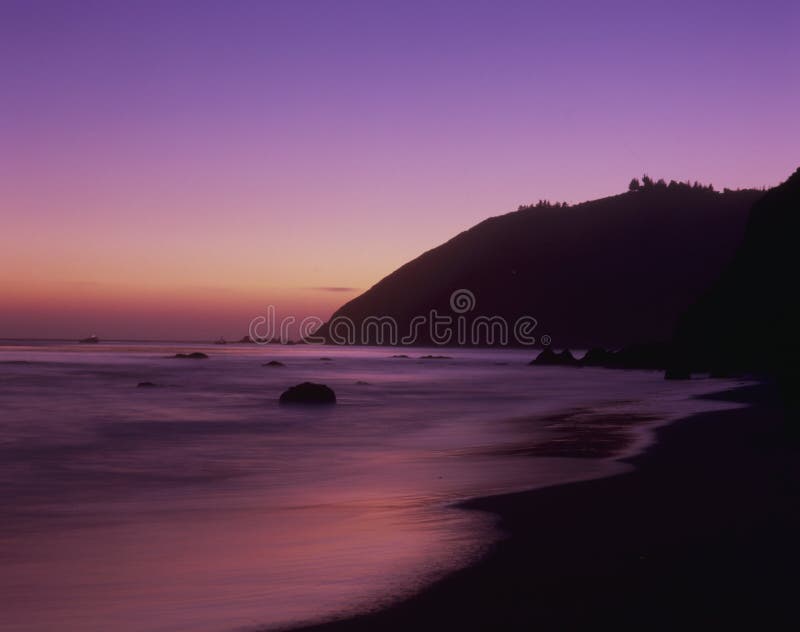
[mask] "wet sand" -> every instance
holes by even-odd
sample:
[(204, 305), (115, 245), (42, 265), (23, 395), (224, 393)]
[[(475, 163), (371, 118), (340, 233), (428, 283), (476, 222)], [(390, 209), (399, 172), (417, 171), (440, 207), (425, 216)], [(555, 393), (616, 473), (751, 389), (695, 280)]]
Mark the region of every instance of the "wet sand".
[(714, 398), (749, 403), (746, 408), (697, 415), (659, 429), (657, 442), (640, 455), (627, 460), (636, 469), (614, 477), (470, 501), (465, 507), (494, 514), (506, 536), (477, 564), (453, 574), (408, 600), (371, 613), (302, 629), (322, 632), (394, 630), (418, 630), (715, 629), (731, 626), (759, 629), (797, 629), (800, 618), (795, 602), (800, 568), (800, 436), (792, 429), (771, 386), (761, 385), (725, 392)]

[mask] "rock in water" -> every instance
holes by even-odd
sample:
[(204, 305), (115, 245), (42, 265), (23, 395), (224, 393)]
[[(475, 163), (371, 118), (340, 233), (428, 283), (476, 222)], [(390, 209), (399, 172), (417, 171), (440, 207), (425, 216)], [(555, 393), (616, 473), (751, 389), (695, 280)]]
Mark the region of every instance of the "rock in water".
[(156, 387), (157, 385), (152, 382), (147, 381), (143, 382), (139, 382), (137, 385), (138, 388), (147, 388)]
[(333, 390), (326, 385), (307, 382), (304, 383), (291, 387), (282, 393), (280, 400), (281, 404), (291, 403), (312, 404), (336, 404), (336, 396)]
[(272, 360), (268, 362), (261, 365), (263, 366), (270, 367), (283, 367), (286, 365), (285, 364), (279, 361), (275, 360)]
[(550, 348), (545, 348), (536, 358), (529, 363), (531, 365), (557, 365), (561, 364), (559, 356)]
[(553, 365), (558, 363), (558, 359), (554, 351), (550, 348), (546, 348), (542, 350), (536, 358), (529, 362), (529, 365)]
[(564, 366), (579, 366), (579, 363), (573, 355), (569, 349), (565, 349), (558, 355), (559, 363)]
[(556, 366), (579, 366), (579, 363), (568, 349), (563, 350), (561, 353), (556, 353), (550, 348), (545, 348), (536, 358), (529, 363), (531, 365)]
[(613, 353), (603, 348), (596, 347), (589, 350), (584, 356), (581, 361), (581, 364), (585, 366), (600, 367), (608, 367), (613, 363), (614, 355)]
[(209, 357), (207, 354), (200, 352), (193, 352), (188, 354), (184, 353), (177, 353), (173, 358), (184, 359), (206, 359)]

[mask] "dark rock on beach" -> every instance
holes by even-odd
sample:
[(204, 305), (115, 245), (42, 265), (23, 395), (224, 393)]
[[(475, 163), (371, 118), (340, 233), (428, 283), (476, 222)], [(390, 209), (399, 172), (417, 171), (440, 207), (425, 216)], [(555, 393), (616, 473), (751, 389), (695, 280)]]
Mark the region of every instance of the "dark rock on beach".
[(336, 396), (333, 390), (326, 385), (308, 382), (306, 382), (291, 387), (282, 393), (279, 400), (281, 404), (336, 404)]

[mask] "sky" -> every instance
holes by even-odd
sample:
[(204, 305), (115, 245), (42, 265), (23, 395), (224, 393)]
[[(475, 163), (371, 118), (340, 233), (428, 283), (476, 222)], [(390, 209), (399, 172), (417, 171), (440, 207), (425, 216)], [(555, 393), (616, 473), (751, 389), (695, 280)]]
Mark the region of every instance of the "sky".
[(245, 335), (249, 321), (274, 304), (279, 315), (328, 317), (333, 310), (405, 262), (485, 218), (541, 198), (578, 202), (621, 192), (635, 174), (714, 183), (718, 187), (775, 186), (800, 164), (800, 4), (794, 1), (758, 2), (556, 2), (220, 1), (0, 1), (0, 337), (83, 337), (195, 340)]

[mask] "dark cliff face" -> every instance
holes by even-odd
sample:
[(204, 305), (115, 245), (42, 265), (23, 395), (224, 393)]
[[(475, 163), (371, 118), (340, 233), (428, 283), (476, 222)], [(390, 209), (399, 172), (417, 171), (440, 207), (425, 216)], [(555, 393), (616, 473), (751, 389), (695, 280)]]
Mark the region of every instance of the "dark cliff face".
[[(568, 207), (527, 208), (487, 220), (399, 268), (363, 294), (341, 307), (333, 317), (347, 317), (358, 326), (368, 317), (392, 316), (400, 325), (401, 336), (412, 318), (435, 310), (455, 317), (449, 301), (454, 290), (467, 289), (475, 296), (474, 308), (461, 314), (467, 321), (468, 331), (475, 316), (499, 316), (512, 323), (521, 316), (533, 316), (538, 322), (533, 336), (549, 335), (554, 346), (620, 346), (632, 342), (670, 339), (677, 316), (696, 300), (731, 260), (742, 239), (749, 207), (763, 193), (755, 191), (716, 192), (682, 186), (654, 187)], [(430, 342), (423, 329), (417, 338), (419, 344)], [(467, 336), (470, 342), (488, 342)], [(362, 342), (377, 342), (372, 336)], [(330, 334), (326, 326), (320, 333)]]
[(754, 204), (748, 221), (744, 240), (733, 261), (704, 295), (681, 318), (676, 329), (675, 344), (679, 360), (693, 370), (710, 370), (720, 373), (735, 373), (746, 371), (785, 373), (795, 364), (800, 345), (797, 327), (800, 323), (800, 301), (798, 297), (798, 271), (800, 267), (800, 168), (786, 182), (768, 191)]

